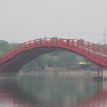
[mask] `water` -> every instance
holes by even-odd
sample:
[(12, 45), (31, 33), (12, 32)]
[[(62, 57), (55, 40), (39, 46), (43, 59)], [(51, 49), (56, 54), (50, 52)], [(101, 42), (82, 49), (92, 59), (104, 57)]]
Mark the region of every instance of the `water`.
[(107, 94), (106, 81), (91, 79), (93, 78), (81, 78), (66, 76), (60, 76), (56, 75), (52, 76), (40, 75), (36, 76), (26, 75), (27, 76), (22, 76), (15, 78), (0, 78), (0, 107), (107, 107)]

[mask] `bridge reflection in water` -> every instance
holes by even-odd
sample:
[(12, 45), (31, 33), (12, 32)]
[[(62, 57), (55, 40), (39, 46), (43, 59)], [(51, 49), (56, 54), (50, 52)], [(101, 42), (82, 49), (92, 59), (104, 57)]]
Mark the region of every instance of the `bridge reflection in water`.
[(72, 77), (63, 77), (56, 75), (51, 77), (49, 76), (44, 75), (38, 76), (31, 76), (25, 75), (27, 76), (21, 76), (19, 80), (19, 78), (0, 78), (0, 107), (107, 107), (107, 88), (102, 86), (102, 85), (107, 83), (105, 80), (104, 82), (102, 81), (85, 78), (80, 78), (76, 79)]

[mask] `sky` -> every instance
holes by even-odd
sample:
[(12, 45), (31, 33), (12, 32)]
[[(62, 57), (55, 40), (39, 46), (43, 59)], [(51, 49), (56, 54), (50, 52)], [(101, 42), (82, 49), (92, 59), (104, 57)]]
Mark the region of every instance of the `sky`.
[(103, 42), (103, 37), (104, 29), (106, 34), (107, 24), (107, 0), (0, 0), (0, 40), (6, 40), (9, 42), (23, 42), (34, 39), (38, 38), (51, 37), (73, 38), (81, 39), (85, 39), (86, 41), (97, 42)]

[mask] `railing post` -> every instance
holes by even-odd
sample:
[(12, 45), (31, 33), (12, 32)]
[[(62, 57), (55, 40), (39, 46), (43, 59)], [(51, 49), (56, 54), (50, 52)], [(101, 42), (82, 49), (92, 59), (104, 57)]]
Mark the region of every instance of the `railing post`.
[(93, 53), (93, 57), (95, 57), (95, 44), (92, 44)]
[(79, 40), (77, 40), (77, 47), (78, 49), (79, 41)]
[(46, 37), (45, 35), (44, 42), (45, 46), (47, 44)]
[[(98, 50), (99, 54), (101, 52), (101, 48), (99, 46)], [(100, 62), (101, 57), (100, 59), (100, 55), (100, 54), (98, 56), (99, 58), (98, 58)]]
[(103, 49), (103, 54), (106, 55), (106, 48)]
[(61, 37), (61, 47), (63, 45), (63, 41)]
[(73, 48), (73, 43), (74, 41), (73, 38), (71, 42), (73, 42), (71, 44)]
[(69, 37), (66, 41), (67, 47), (69, 47)]
[(57, 44), (57, 36), (55, 39), (55, 44)]
[(41, 45), (41, 40), (40, 38), (39, 45)]
[(90, 47), (89, 42), (87, 42), (88, 53), (89, 55), (89, 49)]
[(82, 43), (82, 51), (84, 51), (84, 40)]

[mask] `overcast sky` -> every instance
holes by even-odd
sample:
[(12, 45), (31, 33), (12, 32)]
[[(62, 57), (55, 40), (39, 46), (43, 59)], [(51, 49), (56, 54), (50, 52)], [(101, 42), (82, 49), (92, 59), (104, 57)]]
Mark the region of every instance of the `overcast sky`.
[(55, 36), (67, 38), (82, 38), (88, 41), (95, 41), (102, 42), (103, 38), (104, 29), (107, 29), (107, 0), (0, 0), (0, 39), (9, 41), (10, 42), (23, 42), (25, 41), (43, 37), (48, 36), (46, 37), (51, 37)]

